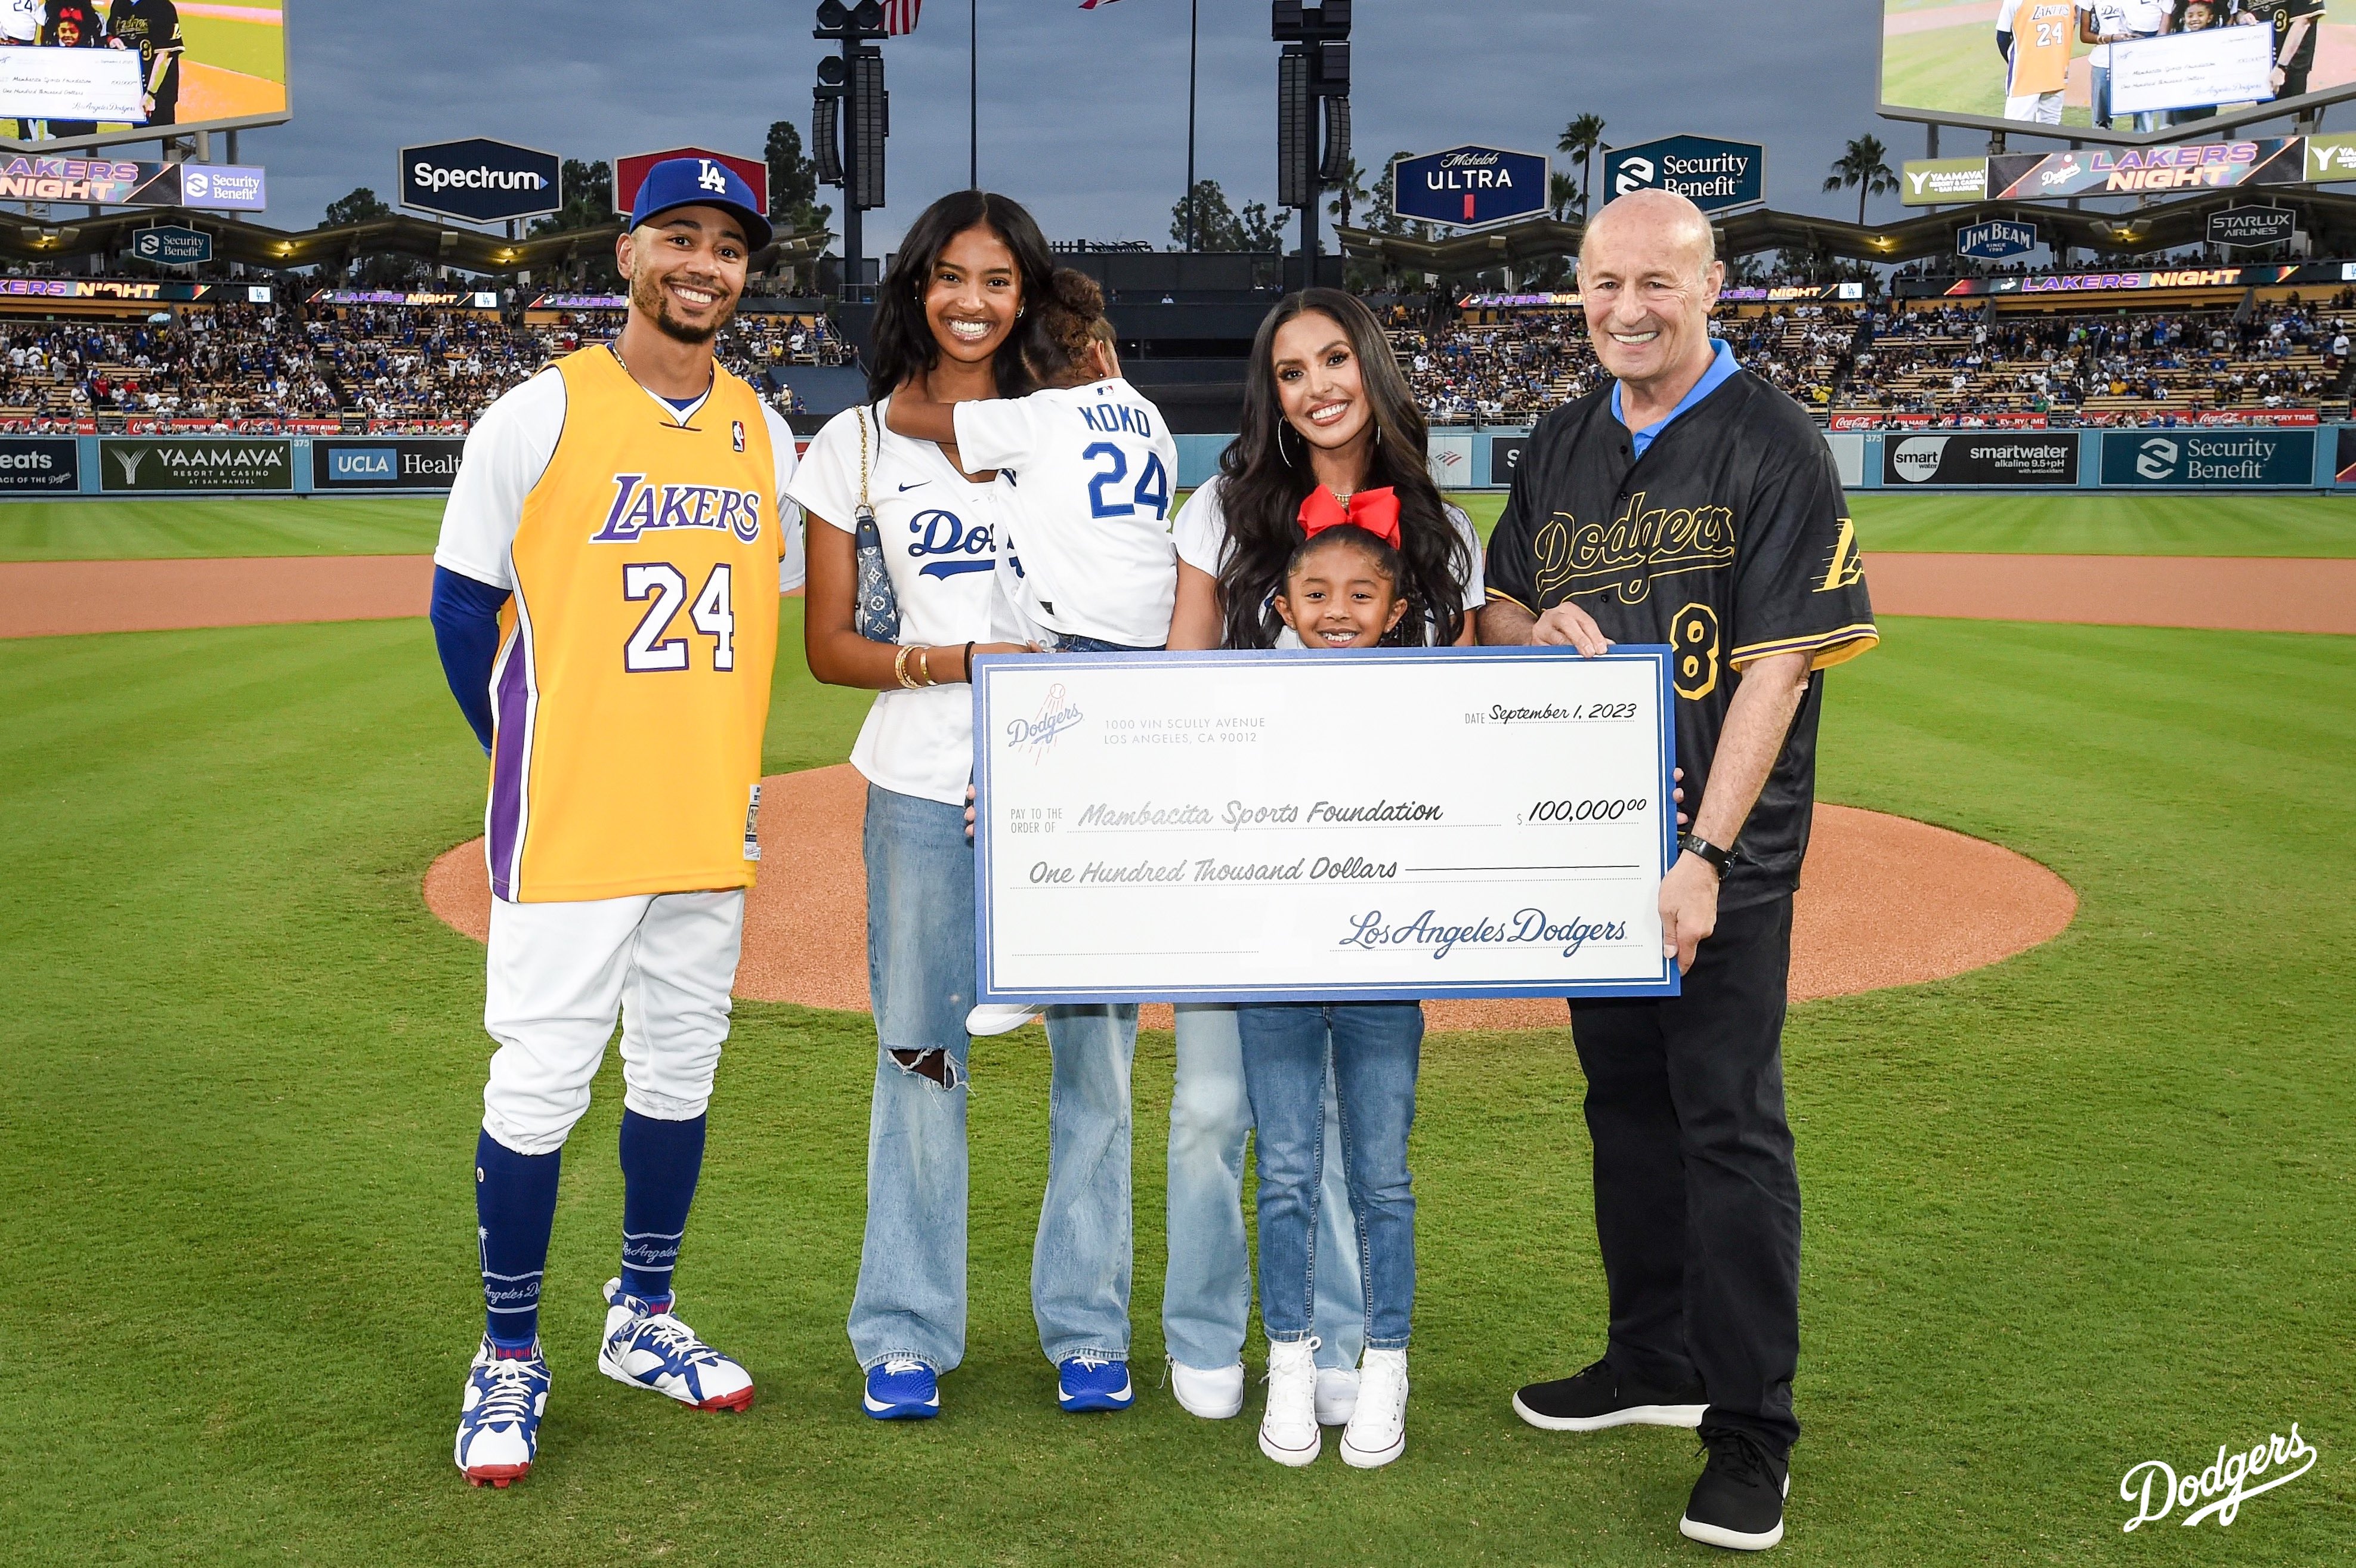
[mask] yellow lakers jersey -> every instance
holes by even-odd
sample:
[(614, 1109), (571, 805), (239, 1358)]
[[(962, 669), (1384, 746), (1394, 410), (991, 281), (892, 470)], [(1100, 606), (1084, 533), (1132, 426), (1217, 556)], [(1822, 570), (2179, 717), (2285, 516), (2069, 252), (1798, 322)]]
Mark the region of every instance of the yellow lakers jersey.
[(2010, 62), (2008, 94), (2021, 96), (2063, 91), (2075, 35), (2075, 6), (2071, 0), (2025, 0), (2016, 12), (2013, 50)]
[(747, 384), (718, 367), (708, 400), (682, 424), (632, 379), (602, 345), (559, 360), (567, 401), (562, 434), (545, 473), (525, 499), (511, 554), (514, 585), (493, 680), (495, 728), (486, 838), (494, 893), (514, 902), (547, 902), (750, 886), (758, 853), (753, 821), (776, 637), (777, 573), (784, 537), (776, 512), (775, 456), (760, 401)]

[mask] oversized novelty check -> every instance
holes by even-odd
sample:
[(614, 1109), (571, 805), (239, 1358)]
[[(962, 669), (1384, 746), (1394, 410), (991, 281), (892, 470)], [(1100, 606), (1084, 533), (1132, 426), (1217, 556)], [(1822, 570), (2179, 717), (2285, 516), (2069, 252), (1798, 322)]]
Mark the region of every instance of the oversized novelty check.
[(1676, 995), (1678, 976), (1662, 953), (1656, 891), (1676, 838), (1668, 648), (1629, 645), (1590, 661), (1568, 649), (1483, 648), (1001, 656), (976, 660), (976, 769), (980, 997), (991, 1001), (1415, 999), (1451, 997)]

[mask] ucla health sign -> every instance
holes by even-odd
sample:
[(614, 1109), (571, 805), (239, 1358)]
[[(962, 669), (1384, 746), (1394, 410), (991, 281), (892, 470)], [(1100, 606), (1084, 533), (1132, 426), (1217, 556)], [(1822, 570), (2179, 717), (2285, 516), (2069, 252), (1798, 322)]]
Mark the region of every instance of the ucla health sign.
[(2316, 431), (2220, 427), (2212, 430), (2117, 431), (2104, 432), (2100, 475), (2102, 485), (2238, 487), (2258, 485), (2304, 486), (2312, 484)]
[(1615, 197), (1644, 189), (1667, 189), (1686, 196), (1708, 213), (1753, 205), (1762, 201), (1764, 149), (1762, 144), (1682, 134), (1606, 152), (1602, 178), (1609, 197)]
[(1401, 218), (1449, 225), (1474, 227), (1539, 216), (1547, 209), (1548, 160), (1542, 155), (1484, 146), (1464, 145), (1442, 152), (1399, 159), (1393, 165), (1393, 211)]
[(463, 437), (368, 440), (321, 438), (312, 442), (312, 488), (317, 492), (367, 490), (450, 490), (465, 447)]

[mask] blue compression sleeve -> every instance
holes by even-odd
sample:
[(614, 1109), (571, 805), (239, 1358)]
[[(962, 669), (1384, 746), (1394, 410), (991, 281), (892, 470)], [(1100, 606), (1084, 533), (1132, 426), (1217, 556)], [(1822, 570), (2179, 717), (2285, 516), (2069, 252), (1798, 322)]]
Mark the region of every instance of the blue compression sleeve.
[(463, 713), (487, 755), (491, 746), (493, 731), (490, 682), (499, 641), (498, 613), (510, 596), (509, 592), (438, 565), (434, 573), (429, 615), (448, 684)]

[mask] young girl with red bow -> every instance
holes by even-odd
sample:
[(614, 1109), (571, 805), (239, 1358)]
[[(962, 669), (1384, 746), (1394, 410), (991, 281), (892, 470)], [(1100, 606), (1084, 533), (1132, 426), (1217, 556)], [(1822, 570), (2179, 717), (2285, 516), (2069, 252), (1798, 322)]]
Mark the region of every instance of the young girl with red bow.
[[(1260, 325), (1248, 370), (1241, 432), (1222, 458), (1220, 473), (1191, 497), (1173, 522), (1180, 563), (1169, 646), (1183, 649), (1326, 645), (1457, 644), (1472, 641), (1472, 614), (1483, 602), (1480, 544), (1465, 514), (1443, 502), (1426, 468), (1426, 425), (1379, 325), (1355, 297), (1322, 288), (1287, 296)], [(1251, 1274), (1240, 1204), (1243, 1157), (1256, 1112), (1246, 1084), (1238, 1008), (1209, 1004), (1179, 1006), (1168, 1171), (1168, 1258), (1162, 1318), (1173, 1394), (1192, 1414), (1217, 1420), (1241, 1412)], [(1316, 1044), (1323, 1140), (1310, 1215), (1316, 1239), (1301, 1253), (1309, 1300), (1283, 1307), (1306, 1321), (1270, 1318), (1269, 1424), (1263, 1424), (1263, 1450), (1290, 1463), (1306, 1463), (1318, 1453), (1316, 1425), (1349, 1424), (1361, 1402), (1360, 1348), (1384, 1352), (1367, 1359), (1368, 1416), (1386, 1406), (1392, 1438), (1403, 1443), (1404, 1318), (1374, 1320), (1360, 1276), (1370, 1218), (1355, 1212), (1344, 1174), (1341, 1112), (1326, 1045)], [(1313, 524), (1322, 537), (1358, 535), (1385, 552), (1393, 616), (1337, 644), (1323, 617), (1305, 618), (1286, 592), (1289, 570)], [(1384, 1463), (1398, 1447), (1370, 1425), (1344, 1445), (1351, 1463)], [(1261, 1128), (1263, 1190), (1271, 1134)], [(1409, 1203), (1402, 1169), (1395, 1199)]]

